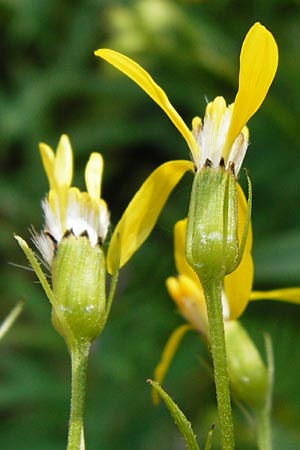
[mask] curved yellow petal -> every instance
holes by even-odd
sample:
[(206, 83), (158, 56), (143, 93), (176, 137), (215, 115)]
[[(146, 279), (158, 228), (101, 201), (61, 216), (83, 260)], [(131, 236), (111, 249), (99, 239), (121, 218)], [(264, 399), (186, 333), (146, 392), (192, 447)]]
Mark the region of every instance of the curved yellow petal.
[(181, 274), (176, 277), (169, 277), (166, 281), (166, 286), (169, 294), (176, 304), (180, 313), (186, 320), (189, 323), (200, 333), (205, 336), (209, 335), (208, 326), (208, 322), (206, 304), (203, 289), (200, 283), (196, 283), (190, 278)]
[(250, 296), (250, 300), (266, 300), (266, 299), (283, 301), (298, 304), (300, 304), (300, 287), (292, 287), (290, 288), (280, 289), (265, 291), (252, 291)]
[(182, 160), (166, 162), (157, 168), (146, 180), (131, 201), (122, 216), (113, 233), (109, 247), (107, 257), (108, 272), (112, 273), (118, 268), (122, 267), (142, 244), (146, 239), (152, 230), (163, 207), (173, 189), (187, 171), (193, 171), (194, 167), (193, 162)]
[(55, 157), (54, 153), (50, 147), (46, 144), (44, 143), (40, 143), (39, 146), (40, 153), (42, 160), (43, 165), (49, 182), (50, 189), (52, 189), (55, 187), (54, 172), (54, 167)]
[(193, 157), (196, 162), (199, 158), (199, 148), (191, 132), (185, 123), (170, 102), (166, 94), (156, 83), (147, 71), (146, 71), (138, 64), (126, 56), (110, 49), (100, 49), (95, 51), (95, 55), (102, 58), (114, 66), (130, 78), (144, 90), (161, 108), (167, 115), (184, 138), (188, 145)]
[(103, 170), (103, 158), (101, 154), (97, 153), (92, 153), (89, 159), (85, 169), (85, 181), (88, 193), (93, 199), (99, 200), (101, 196), (101, 186)]
[[(229, 309), (229, 320), (237, 319), (243, 312), (249, 301), (251, 291), (253, 282), (254, 272), (253, 262), (251, 254), (252, 242), (252, 228), (250, 224), (244, 252), (241, 262), (237, 268), (232, 273), (225, 277), (224, 282), (224, 289)], [(246, 217), (247, 205), (247, 201), (243, 192), (239, 184), (237, 182), (238, 200), (238, 230), (239, 240), (241, 240)]]
[(224, 278), (224, 289), (228, 303), (229, 309), (229, 320), (234, 320), (238, 318), (243, 312), (248, 304), (252, 287), (253, 281), (254, 271), (253, 262), (251, 254), (245, 252), (242, 259), (240, 264), (237, 269)]
[[(238, 234), (239, 242), (241, 242), (243, 234), (247, 213), (248, 203), (247, 205), (247, 200), (243, 191), (241, 187), (237, 182), (236, 185), (238, 196)], [(252, 243), (253, 239), (252, 234), (252, 227), (251, 222), (249, 226), (247, 239), (246, 241), (244, 253), (250, 252), (252, 248)]]
[(67, 135), (62, 135), (59, 142), (57, 149), (54, 166), (54, 179), (57, 187), (70, 187), (72, 181), (73, 171), (73, 155), (70, 141)]
[(187, 219), (184, 219), (177, 222), (174, 227), (174, 251), (175, 263), (178, 274), (191, 278), (197, 285), (201, 285), (197, 274), (189, 264), (186, 258), (186, 229)]
[(251, 27), (244, 40), (241, 51), (240, 58), (239, 88), (235, 99), (231, 122), (226, 141), (226, 149), (230, 149), (231, 145), (243, 127), (262, 104), (273, 80), (278, 66), (278, 50), (276, 42), (272, 34), (263, 26), (257, 22)]
[[(161, 384), (172, 361), (175, 353), (182, 339), (188, 330), (192, 329), (191, 325), (185, 324), (175, 329), (170, 336), (163, 350), (160, 361), (156, 367), (154, 371), (154, 380), (160, 384)], [(159, 397), (157, 391), (153, 389), (152, 392), (153, 403), (156, 404), (159, 402)]]

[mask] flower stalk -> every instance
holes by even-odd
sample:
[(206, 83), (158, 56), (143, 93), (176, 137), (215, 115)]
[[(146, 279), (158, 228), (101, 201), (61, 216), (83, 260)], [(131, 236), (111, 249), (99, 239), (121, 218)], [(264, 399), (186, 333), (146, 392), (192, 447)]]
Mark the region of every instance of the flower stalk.
[[(241, 255), (245, 251), (240, 246), (238, 232), (238, 193), (234, 174), (223, 167), (215, 168), (207, 166), (195, 174), (188, 215), (186, 237), (186, 257), (188, 262), (197, 274), (203, 289), (207, 311), (209, 339), (213, 363), (216, 392), (221, 434), (222, 450), (234, 450), (234, 438), (226, 352), (226, 347), (224, 325), (224, 315), (222, 303), (222, 292), (225, 275), (231, 273), (237, 266)], [(248, 235), (250, 217), (244, 226), (243, 235)]]
[(270, 411), (266, 408), (256, 414), (257, 432), (257, 439), (258, 449), (261, 450), (272, 450), (271, 430)]
[(227, 368), (225, 338), (222, 305), (222, 295), (223, 279), (209, 279), (205, 280), (201, 279), (202, 284), (206, 301), (208, 319), (209, 327), (210, 345), (212, 355), (214, 371), (214, 377), (216, 390), (218, 409), (221, 431), (222, 450), (234, 450), (234, 438), (229, 383), (229, 378)]
[(83, 421), (85, 397), (86, 375), (89, 352), (91, 343), (88, 339), (77, 340), (70, 350), (72, 368), (71, 391), (71, 402), (69, 426), (67, 450), (85, 450), (84, 437), (84, 425)]
[(258, 450), (272, 450), (272, 440), (271, 417), (272, 400), (274, 377), (274, 360), (272, 344), (271, 339), (269, 335), (265, 335), (265, 345), (267, 357), (268, 377), (268, 391), (266, 400), (263, 408), (256, 413), (257, 432)]
[[(52, 307), (52, 323), (57, 332), (62, 335), (67, 345), (71, 358), (72, 371), (71, 406), (67, 450), (84, 450), (84, 436), (83, 417), (88, 356), (91, 343), (102, 331), (108, 319), (117, 283), (119, 270), (142, 244), (149, 235), (170, 192), (186, 171), (191, 170), (192, 163), (185, 161), (178, 161), (171, 165), (177, 175), (167, 166), (156, 172), (156, 178), (165, 175), (166, 191), (160, 198), (160, 208), (149, 215), (149, 210), (141, 207), (145, 202), (151, 204), (155, 194), (150, 183), (146, 181), (129, 204), (113, 234), (106, 253), (104, 244), (110, 224), (108, 207), (101, 196), (101, 186), (104, 162), (101, 154), (93, 152), (90, 156), (85, 169), (86, 192), (72, 186), (73, 170), (73, 153), (70, 141), (67, 135), (62, 135), (55, 153), (46, 143), (41, 143), (39, 147), (43, 164), (49, 183), (49, 191), (42, 203), (45, 220), (43, 231), (38, 233), (32, 230), (32, 240), (38, 251), (38, 256), (19, 235), (14, 236), (34, 271)], [(107, 275), (111, 276), (108, 295), (106, 291)], [(43, 271), (43, 265), (51, 275), (51, 283)]]

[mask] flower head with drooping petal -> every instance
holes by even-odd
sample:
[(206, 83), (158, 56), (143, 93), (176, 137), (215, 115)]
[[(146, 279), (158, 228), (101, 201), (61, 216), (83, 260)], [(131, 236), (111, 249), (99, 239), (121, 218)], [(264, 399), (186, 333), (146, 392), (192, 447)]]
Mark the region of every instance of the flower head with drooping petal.
[[(178, 274), (176, 277), (169, 277), (166, 281), (167, 290), (187, 323), (179, 326), (172, 332), (163, 350), (160, 362), (155, 368), (154, 377), (157, 382), (162, 382), (178, 347), (186, 332), (192, 329), (197, 331), (209, 342), (209, 332), (207, 312), (203, 289), (196, 273), (188, 263), (185, 254), (186, 220), (181, 220), (174, 226), (174, 251), (175, 263)], [(252, 240), (252, 232), (250, 227), (242, 260), (237, 269), (224, 278), (224, 287), (222, 295), (222, 304), (226, 337), (233, 327), (240, 326), (238, 319), (244, 311), (249, 301), (258, 300), (277, 300), (300, 304), (300, 287), (296, 287), (265, 291), (252, 291), (253, 275), (253, 263), (251, 254)], [(245, 216), (246, 206), (242, 196), (239, 196), (239, 218), (241, 223), (238, 233), (242, 233), (242, 221)], [(153, 398), (155, 403), (159, 400), (154, 393)]]
[(103, 169), (103, 157), (98, 153), (92, 153), (86, 166), (85, 177), (87, 192), (81, 192), (77, 187), (71, 187), (73, 172), (73, 155), (70, 141), (66, 135), (62, 135), (55, 155), (49, 146), (44, 143), (40, 144), (40, 151), (45, 171), (49, 181), (50, 189), (48, 194), (42, 203), (45, 216), (45, 222), (44, 233), (38, 235), (34, 234), (33, 238), (45, 262), (50, 266), (54, 255), (55, 248), (67, 233), (71, 233), (76, 237), (86, 235), (92, 247), (104, 241), (109, 227), (109, 214), (106, 203), (101, 197), (101, 185)]
[(109, 49), (98, 49), (95, 54), (109, 62), (139, 85), (164, 111), (182, 135), (187, 143), (196, 168), (201, 168), (208, 160), (213, 166), (224, 165), (226, 169), (231, 169), (237, 175), (247, 150), (249, 135), (246, 125), (248, 121), (260, 107), (267, 93), (276, 73), (278, 62), (278, 51), (276, 43), (271, 33), (259, 23), (255, 23), (248, 32), (244, 40), (240, 55), (239, 87), (233, 104), (227, 107), (223, 97), (218, 97), (207, 105), (206, 111), (203, 122), (197, 116), (193, 121), (191, 132), (170, 102), (166, 94), (143, 68), (129, 58), (119, 53)]
[[(171, 297), (175, 302), (182, 316), (196, 329), (200, 332), (206, 335), (208, 330), (207, 317), (204, 294), (201, 284), (197, 275), (187, 261), (185, 254), (186, 220), (182, 220), (177, 222), (174, 228), (174, 247), (175, 263), (178, 274), (178, 277), (169, 277), (166, 282), (167, 288)], [(244, 253), (240, 264), (235, 271), (224, 278), (224, 287), (222, 297), (222, 301), (224, 321), (227, 322), (238, 319), (243, 313), (249, 301), (258, 300), (277, 300), (300, 304), (300, 288), (296, 287), (265, 291), (253, 291), (252, 288), (254, 271), (251, 253), (252, 243), (252, 232), (250, 228)], [(245, 207), (240, 196), (239, 213), (239, 218), (241, 219), (240, 232), (242, 231), (242, 224), (245, 214)]]
[(276, 43), (271, 33), (261, 24), (255, 23), (246, 35), (241, 52), (240, 61), (239, 88), (234, 103), (227, 108), (224, 98), (218, 97), (208, 105), (203, 124), (199, 118), (194, 119), (192, 132), (172, 105), (164, 91), (153, 79), (146, 70), (128, 57), (110, 49), (99, 49), (94, 53), (111, 64), (130, 78), (144, 90), (161, 108), (166, 114), (186, 141), (193, 161), (169, 161), (158, 167), (147, 179), (130, 203), (113, 233), (108, 253), (108, 270), (111, 274), (117, 264), (120, 268), (136, 249), (144, 241), (151, 231), (164, 205), (173, 189), (186, 172), (201, 169), (202, 165), (221, 165), (237, 175), (242, 163), (248, 144), (248, 131), (245, 125), (261, 105), (266, 95), (276, 73), (278, 62), (278, 51)]

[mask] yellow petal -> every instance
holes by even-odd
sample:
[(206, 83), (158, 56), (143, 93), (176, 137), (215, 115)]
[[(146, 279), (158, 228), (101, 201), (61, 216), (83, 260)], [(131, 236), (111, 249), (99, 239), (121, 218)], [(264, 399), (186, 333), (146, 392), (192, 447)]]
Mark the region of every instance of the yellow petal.
[(265, 291), (255, 291), (251, 292), (250, 299), (251, 300), (266, 300), (266, 299), (283, 301), (298, 304), (300, 304), (300, 287), (294, 287), (290, 288), (280, 289), (275, 290)]
[(88, 193), (93, 199), (98, 200), (101, 196), (101, 186), (103, 170), (103, 159), (100, 153), (92, 153), (89, 159), (85, 169), (85, 181)]
[[(229, 320), (233, 320), (237, 318), (241, 315), (248, 304), (253, 282), (254, 271), (253, 262), (251, 254), (252, 242), (252, 228), (250, 224), (244, 252), (241, 262), (236, 270), (224, 278), (224, 287), (229, 309)], [(241, 240), (246, 216), (247, 206), (247, 202), (244, 194), (239, 184), (237, 182), (238, 200), (238, 230), (239, 240)]]
[(166, 286), (169, 294), (176, 304), (181, 315), (199, 332), (204, 336), (208, 336), (209, 333), (208, 328), (208, 321), (206, 305), (204, 293), (200, 282), (196, 283), (190, 278), (181, 274), (176, 277), (169, 277), (166, 281)]
[(104, 59), (130, 78), (144, 90), (163, 110), (167, 115), (184, 138), (188, 145), (195, 161), (199, 160), (199, 148), (190, 130), (172, 105), (164, 91), (159, 87), (147, 71), (146, 71), (138, 64), (129, 58), (115, 51), (108, 49), (100, 49), (95, 51), (95, 55)]
[(224, 288), (229, 308), (229, 320), (234, 320), (238, 318), (243, 312), (248, 304), (252, 287), (254, 270), (253, 266), (253, 262), (251, 254), (245, 252), (238, 268), (229, 275), (225, 277), (224, 282)]
[(174, 227), (174, 249), (175, 263), (178, 274), (183, 275), (187, 277), (192, 279), (197, 285), (200, 285), (199, 279), (197, 274), (189, 264), (186, 258), (186, 229), (187, 219), (185, 219), (177, 222)]
[(50, 189), (52, 189), (55, 187), (54, 172), (54, 168), (55, 156), (52, 150), (48, 145), (44, 143), (40, 143), (39, 146), (40, 153), (42, 160), (43, 165), (49, 182)]
[(267, 93), (274, 78), (278, 64), (278, 49), (274, 38), (270, 32), (257, 21), (250, 29), (246, 36), (242, 46), (240, 57), (239, 88), (235, 99), (231, 122), (226, 141), (226, 149), (230, 149), (231, 145), (244, 126), (261, 105)]
[[(161, 384), (170, 365), (173, 359), (175, 353), (180, 343), (186, 332), (192, 328), (189, 324), (184, 324), (175, 329), (170, 336), (163, 350), (159, 364), (156, 367), (154, 371), (154, 380), (160, 384)], [(156, 404), (158, 403), (159, 399), (157, 392), (154, 389), (152, 392), (153, 403)]]
[(71, 185), (73, 173), (73, 155), (71, 145), (69, 139), (67, 135), (62, 135), (59, 142), (57, 149), (54, 166), (54, 177), (57, 187), (68, 187)]
[(146, 239), (152, 230), (163, 207), (173, 189), (187, 171), (193, 171), (193, 162), (182, 160), (168, 162), (158, 167), (146, 180), (130, 202), (121, 219), (114, 230), (109, 247), (107, 256), (108, 272), (113, 273), (117, 267), (122, 267)]
[[(241, 242), (242, 237), (245, 223), (246, 219), (248, 204), (247, 206), (247, 201), (244, 193), (241, 187), (237, 182), (236, 185), (238, 196), (238, 234), (239, 242)], [(250, 222), (244, 253), (248, 252), (249, 253), (251, 251), (253, 238), (252, 237), (252, 226)]]

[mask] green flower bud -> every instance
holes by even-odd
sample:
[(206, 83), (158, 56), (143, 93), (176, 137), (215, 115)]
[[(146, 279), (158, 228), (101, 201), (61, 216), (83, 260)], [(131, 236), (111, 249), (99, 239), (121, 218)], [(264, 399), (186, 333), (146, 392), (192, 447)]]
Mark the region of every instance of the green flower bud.
[(234, 174), (220, 166), (217, 168), (205, 167), (196, 173), (194, 179), (189, 207), (187, 227), (186, 255), (189, 263), (194, 269), (202, 280), (215, 278), (220, 279), (234, 270), (238, 262), (239, 258), (238, 221), (238, 197), (236, 185), (236, 180)]
[(265, 407), (268, 397), (269, 389), (268, 372), (256, 347), (246, 331), (238, 321), (230, 321), (225, 323), (225, 331), (226, 347), (228, 370), (231, 391), (234, 397), (241, 402), (257, 411)]
[(57, 248), (56, 254), (53, 259), (52, 272), (53, 307), (52, 316), (53, 325), (56, 329), (68, 342), (71, 335), (74, 340), (83, 339), (93, 340), (99, 335), (105, 323), (105, 309), (106, 305), (105, 282), (106, 269), (105, 268), (105, 256), (102, 247), (98, 245), (93, 247), (86, 236), (76, 237), (72, 234), (62, 239)]

